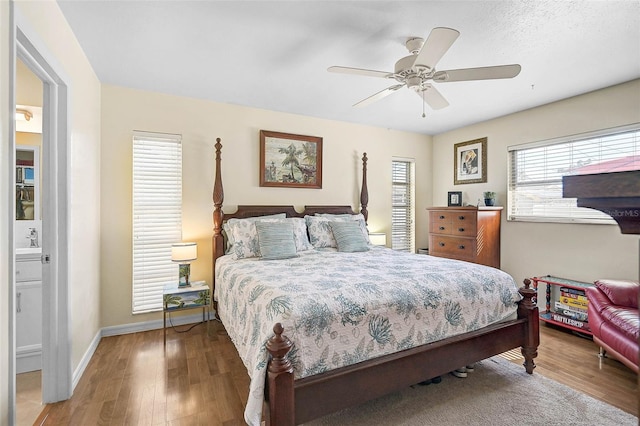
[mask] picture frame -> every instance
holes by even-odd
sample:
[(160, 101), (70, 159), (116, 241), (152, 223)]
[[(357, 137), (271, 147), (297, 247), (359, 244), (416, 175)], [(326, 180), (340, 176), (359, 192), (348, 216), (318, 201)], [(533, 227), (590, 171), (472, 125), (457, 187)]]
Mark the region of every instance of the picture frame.
[(259, 171), (261, 187), (311, 188), (316, 189), (322, 189), (322, 137), (300, 135), (264, 130), (260, 130), (260, 167)]
[(448, 206), (462, 206), (462, 192), (458, 191), (459, 192), (448, 192)]
[(487, 182), (487, 137), (459, 143), (454, 145), (454, 185)]

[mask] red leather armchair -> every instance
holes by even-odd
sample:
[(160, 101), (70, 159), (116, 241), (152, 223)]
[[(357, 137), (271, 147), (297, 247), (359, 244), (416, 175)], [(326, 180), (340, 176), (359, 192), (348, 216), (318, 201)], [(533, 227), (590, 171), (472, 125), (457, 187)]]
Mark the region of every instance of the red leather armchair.
[(640, 283), (635, 281), (619, 280), (597, 280), (595, 286), (586, 289), (586, 295), (588, 299), (588, 322), (593, 335), (593, 341), (601, 347), (601, 355), (604, 355), (603, 351), (607, 353), (612, 357), (620, 361), (637, 373), (639, 372), (639, 334), (640, 320), (638, 307), (640, 291)]

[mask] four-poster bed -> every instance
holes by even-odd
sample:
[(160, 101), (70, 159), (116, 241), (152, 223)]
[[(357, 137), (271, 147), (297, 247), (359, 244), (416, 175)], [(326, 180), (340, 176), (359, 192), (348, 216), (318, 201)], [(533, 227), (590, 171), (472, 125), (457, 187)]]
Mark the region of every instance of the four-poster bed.
[[(380, 350), (382, 355), (348, 364), (335, 355), (333, 361), (337, 367), (303, 375), (293, 370), (309, 342), (291, 341), (285, 335), (301, 337), (302, 333), (290, 324), (284, 327), (281, 320), (270, 322), (274, 316), (266, 315), (257, 318), (273, 332), (267, 342), (237, 331), (240, 327), (232, 321), (233, 315), (244, 315), (249, 305), (257, 304), (257, 296), (245, 301), (230, 300), (225, 292), (220, 297), (224, 300), (218, 312), (218, 296), (213, 304), (228, 330), (246, 365), (253, 362), (256, 356), (262, 356), (265, 362), (266, 378), (264, 393), (263, 419), (269, 424), (281, 426), (303, 423), (326, 414), (378, 397), (517, 347), (521, 347), (526, 372), (532, 374), (539, 341), (538, 311), (533, 300), (535, 292), (525, 279), (525, 287), (512, 291), (519, 301), (511, 300), (512, 294), (501, 287), (503, 305), (512, 305), (512, 316), (498, 318), (496, 322), (424, 344), (408, 345), (402, 350), (389, 352), (384, 344), (369, 343), (370, 348)], [(222, 214), (224, 196), (221, 174), (221, 142), (217, 138), (216, 149), (216, 170), (213, 195), (214, 207), (213, 217), (214, 227), (213, 243), (214, 293), (222, 282), (215, 279), (241, 274), (225, 254), (226, 243), (222, 223), (230, 219), (239, 219), (283, 213), (287, 218), (304, 218), (318, 214), (355, 215), (350, 206), (306, 206), (302, 213), (298, 213), (293, 206), (238, 206), (236, 213)], [(464, 262), (415, 255), (415, 260), (422, 265), (437, 269), (434, 262), (443, 262), (449, 267), (455, 265), (469, 274), (486, 273), (485, 287), (500, 286), (489, 281), (488, 276), (513, 279), (501, 271)], [(254, 273), (258, 267), (274, 267), (273, 261), (246, 262), (250, 272), (237, 284), (229, 285), (229, 294), (256, 278)], [(328, 252), (327, 257), (327, 271), (331, 271), (331, 262), (356, 259), (358, 255), (373, 257), (376, 251), (372, 249), (370, 253), (362, 254)], [(361, 213), (366, 221), (368, 200), (366, 152), (363, 156), (363, 178), (361, 196)], [(395, 253), (391, 263), (412, 269), (401, 256), (411, 256)], [(304, 254), (286, 264), (288, 268), (295, 268), (296, 264), (314, 256)], [(250, 355), (245, 355), (240, 348), (248, 345), (247, 340), (257, 340)], [(335, 330), (325, 336), (316, 336), (316, 342), (334, 339)], [(249, 323), (253, 317), (242, 317), (241, 323)], [(290, 295), (294, 299), (303, 297), (300, 292)], [(255, 295), (265, 291), (259, 281), (260, 291), (254, 291)], [(503, 308), (499, 301), (494, 313)], [(332, 285), (327, 283), (327, 292), (333, 291)], [(428, 315), (420, 314), (415, 317), (425, 319)], [(328, 276), (332, 281), (340, 273)], [(383, 275), (384, 270), (376, 270), (376, 274)], [(344, 335), (336, 340), (349, 340)], [(277, 318), (290, 319), (288, 314)], [(465, 268), (485, 268), (472, 271)], [(419, 308), (410, 306), (415, 312)], [(410, 331), (413, 338), (414, 327)]]

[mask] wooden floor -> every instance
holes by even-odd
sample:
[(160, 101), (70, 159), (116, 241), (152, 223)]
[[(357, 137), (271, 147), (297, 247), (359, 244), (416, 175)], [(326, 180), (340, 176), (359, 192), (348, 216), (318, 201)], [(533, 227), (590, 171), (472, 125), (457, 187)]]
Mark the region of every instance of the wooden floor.
[[(249, 380), (246, 370), (220, 322), (211, 322), (209, 336), (205, 325), (199, 325), (187, 333), (168, 332), (166, 350), (163, 346), (162, 330), (103, 338), (70, 400), (46, 406), (36, 423), (47, 425), (197, 425), (243, 425), (243, 411), (248, 392)], [(590, 340), (541, 323), (541, 344), (534, 374), (541, 374), (636, 415), (638, 414), (638, 383), (636, 374), (617, 361), (598, 358), (596, 345)], [(521, 363), (521, 359), (511, 359), (515, 362)]]
[(16, 375), (16, 405), (17, 409), (16, 416), (16, 426), (28, 426), (33, 424), (42, 411), (43, 407), (42, 403), (41, 370), (31, 371), (32, 372), (21, 373)]

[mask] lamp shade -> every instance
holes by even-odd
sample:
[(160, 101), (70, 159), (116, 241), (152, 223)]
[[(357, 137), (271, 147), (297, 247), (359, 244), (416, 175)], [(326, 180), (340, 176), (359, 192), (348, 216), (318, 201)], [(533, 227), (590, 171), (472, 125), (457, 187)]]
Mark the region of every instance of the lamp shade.
[(386, 246), (386, 234), (384, 233), (370, 233), (369, 236), (371, 243), (372, 244), (378, 246)]
[(172, 249), (171, 260), (178, 263), (187, 263), (193, 261), (197, 259), (197, 244), (194, 242), (187, 242), (185, 243), (176, 243), (172, 245)]

